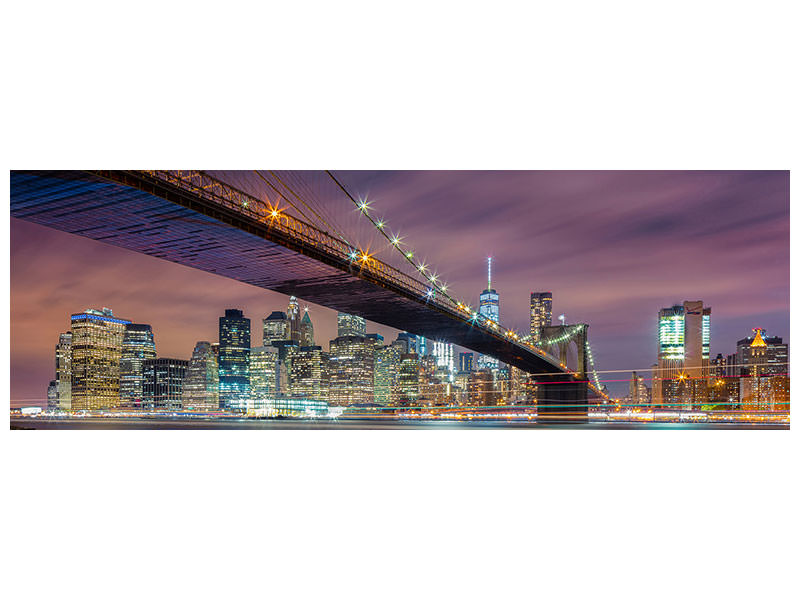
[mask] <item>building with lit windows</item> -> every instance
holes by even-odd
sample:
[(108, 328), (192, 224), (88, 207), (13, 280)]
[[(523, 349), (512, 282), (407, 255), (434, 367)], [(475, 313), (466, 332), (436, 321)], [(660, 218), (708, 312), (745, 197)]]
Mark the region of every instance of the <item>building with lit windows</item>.
[(250, 389), (248, 410), (255, 410), (266, 408), (270, 400), (274, 399), (278, 392), (280, 384), (279, 379), (279, 349), (273, 345), (250, 348), (250, 360), (249, 367)]
[(395, 343), (398, 344), (402, 349), (402, 353), (415, 353), (420, 354), (421, 340), (425, 339), (407, 332), (402, 332), (398, 334)]
[(288, 323), (288, 333), (287, 338), (299, 345), (300, 345), (300, 327), (301, 321), (299, 303), (295, 296), (291, 296), (289, 302), (286, 315)]
[(468, 404), (472, 406), (493, 406), (497, 404), (494, 386), (494, 375), (491, 369), (483, 369), (469, 373), (467, 386)]
[[(492, 258), (488, 256), (488, 269), (487, 288), (479, 295), (479, 308), (478, 313), (484, 317), (486, 321), (491, 321), (499, 325), (499, 294), (492, 287), (491, 275), (492, 263)], [(478, 369), (484, 369), (486, 368), (495, 369), (499, 368), (499, 361), (492, 357), (484, 355), (479, 355), (478, 360)]]
[(534, 343), (540, 341), (543, 328), (551, 326), (552, 322), (552, 292), (532, 292), (530, 298), (530, 331), (531, 339)]
[(702, 301), (685, 301), (683, 304), (661, 309), (658, 316), (659, 321), (658, 334), (658, 367), (653, 380), (653, 405), (671, 408), (690, 408), (704, 403), (709, 374), (710, 344), (710, 307), (704, 307)]
[(650, 405), (650, 391), (646, 384), (643, 376), (637, 374), (637, 372), (633, 370), (629, 386), (629, 400), (631, 405)]
[(264, 318), (262, 322), (263, 329), (262, 346), (270, 346), (275, 341), (282, 341), (289, 338), (289, 321), (286, 313), (279, 311), (274, 311), (268, 317)]
[(122, 352), (120, 364), (120, 404), (122, 408), (131, 409), (137, 409), (141, 407), (143, 399), (143, 364), (145, 360), (156, 358), (156, 350), (151, 326), (147, 324), (136, 324), (132, 323), (127, 325), (123, 339)]
[(88, 309), (82, 313), (71, 315), (72, 356), (71, 363), (71, 410), (94, 410), (117, 409), (120, 404), (120, 365), (123, 341), (126, 328), (130, 321), (114, 317), (111, 309), (105, 307), (101, 310)]
[(58, 389), (56, 380), (50, 380), (47, 390), (47, 411), (54, 411), (58, 410), (58, 404), (57, 391)]
[(418, 404), (420, 395), (420, 356), (416, 353), (404, 353), (399, 356), (399, 366), (397, 392), (397, 404), (402, 405), (409, 405), (413, 406)]
[(459, 372), (468, 372), (474, 370), (474, 353), (470, 352), (463, 352), (459, 354)]
[(366, 336), (366, 320), (362, 317), (340, 312), (337, 315), (337, 324), (338, 328), (337, 337), (360, 336)]
[(741, 407), (746, 410), (788, 410), (788, 344), (783, 343), (783, 338), (766, 336), (763, 328), (755, 328), (753, 336), (737, 341), (736, 363), (739, 379), (739, 392)]
[(72, 336), (71, 332), (68, 332), (60, 334), (58, 343), (55, 348), (56, 386), (56, 410), (69, 411), (71, 408), (71, 387), (72, 365)]
[(298, 348), (291, 358), (291, 371), (289, 375), (289, 388), (291, 397), (295, 398), (322, 401), (327, 405), (329, 384), (328, 377), (328, 354), (319, 346), (304, 346)]
[(219, 389), (220, 405), (223, 410), (229, 410), (235, 412), (242, 412), (247, 410), (249, 395), (250, 320), (244, 317), (242, 311), (237, 309), (226, 309), (224, 317), (219, 317), (219, 356), (218, 360), (219, 374)]
[(395, 342), (388, 346), (383, 347), (376, 350), (374, 361), (374, 402), (384, 405), (392, 404), (396, 401), (397, 391), (397, 382), (399, 373), (400, 357), (403, 352), (401, 345)]
[(329, 403), (334, 406), (347, 406), (352, 404), (371, 403), (374, 398), (374, 341), (364, 336), (353, 335), (338, 337), (330, 342), (329, 368), (330, 370)]
[(452, 384), (455, 380), (455, 373), (454, 348), (452, 343), (437, 341), (432, 342), (432, 355), (435, 359), (437, 367), (443, 368), (446, 372), (446, 381)]
[(182, 409), (183, 384), (188, 366), (188, 361), (174, 358), (157, 358), (143, 360), (143, 400), (141, 406), (144, 411), (177, 411)]
[(299, 343), (300, 347), (307, 347), (314, 346), (314, 328), (308, 312), (308, 308), (305, 308), (303, 316), (300, 322), (300, 330)]
[(184, 411), (197, 411), (206, 412), (219, 410), (219, 383), (217, 358), (211, 344), (207, 341), (198, 341), (194, 348), (187, 369), (183, 386), (182, 407)]

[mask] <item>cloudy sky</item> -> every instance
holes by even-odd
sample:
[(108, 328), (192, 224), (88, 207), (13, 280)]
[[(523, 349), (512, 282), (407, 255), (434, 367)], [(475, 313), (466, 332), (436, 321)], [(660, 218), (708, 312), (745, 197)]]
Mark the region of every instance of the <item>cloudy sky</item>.
[[(598, 370), (644, 369), (656, 361), (656, 319), (659, 308), (692, 299), (712, 307), (711, 354), (733, 352), (736, 342), (757, 326), (789, 339), (789, 172), (571, 171), (539, 172), (335, 172), (353, 193), (370, 198), (374, 210), (443, 276), (457, 296), (474, 304), (486, 281), (486, 255), (493, 256), (493, 284), (500, 294), (501, 323), (526, 332), (531, 291), (553, 291), (554, 315), (564, 313), (568, 322), (587, 322)], [(60, 333), (69, 329), (69, 315), (89, 307), (111, 307), (117, 316), (153, 325), (159, 356), (188, 358), (196, 340), (216, 341), (218, 318), (226, 307), (240, 307), (256, 323), (273, 310), (285, 310), (286, 296), (11, 218), (11, 397), (16, 402), (43, 399), (54, 370), (53, 348)], [(319, 343), (324, 347), (335, 334), (335, 312), (316, 306), (309, 307)], [(343, 222), (353, 222), (359, 215), (331, 206), (342, 214)], [(373, 324), (370, 329), (393, 338), (394, 330)]]

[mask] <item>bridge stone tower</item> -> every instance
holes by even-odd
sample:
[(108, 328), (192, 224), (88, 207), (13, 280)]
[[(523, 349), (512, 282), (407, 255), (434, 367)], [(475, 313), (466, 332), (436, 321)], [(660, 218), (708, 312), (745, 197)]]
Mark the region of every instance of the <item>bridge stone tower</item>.
[[(585, 422), (588, 418), (587, 335), (588, 324), (580, 323), (570, 325), (548, 326), (543, 327), (539, 346), (553, 356), (557, 357), (561, 363), (576, 372), (577, 378), (567, 374), (538, 375), (534, 378), (540, 384), (538, 398), (538, 412), (541, 419), (551, 422), (561, 422), (566, 423)], [(574, 347), (578, 365), (568, 365), (569, 347)]]

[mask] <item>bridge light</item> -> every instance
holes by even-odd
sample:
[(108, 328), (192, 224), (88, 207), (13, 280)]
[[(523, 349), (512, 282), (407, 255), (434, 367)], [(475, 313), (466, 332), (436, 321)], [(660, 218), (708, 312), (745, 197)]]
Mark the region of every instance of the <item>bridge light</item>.
[(396, 246), (397, 245), (400, 243), (400, 239), (396, 236), (393, 236), (391, 240), (391, 243)]
[(407, 254), (406, 252), (406, 256), (408, 259), (412, 259), (413, 257), (413, 252), (408, 252)]
[(271, 212), (271, 216), (272, 218), (276, 218), (279, 214), (278, 209), (277, 211), (274, 207)]
[(353, 260), (357, 259), (357, 253), (356, 251), (352, 251), (349, 255), (350, 259)]
[(366, 200), (361, 200), (358, 205), (358, 207), (362, 212), (366, 213), (366, 212), (369, 208), (369, 204)]
[(385, 225), (385, 223), (381, 220), (379, 220), (376, 224), (376, 225), (379, 229), (383, 229)]

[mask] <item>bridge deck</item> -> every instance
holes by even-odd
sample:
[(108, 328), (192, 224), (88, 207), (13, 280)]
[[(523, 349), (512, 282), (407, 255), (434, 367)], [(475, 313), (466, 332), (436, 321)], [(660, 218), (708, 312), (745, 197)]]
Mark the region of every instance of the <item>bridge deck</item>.
[(519, 345), (498, 337), (426, 302), (423, 297), (365, 279), (356, 264), (343, 261), (320, 250), (283, 237), (265, 224), (191, 194), (162, 185), (147, 185), (138, 180), (127, 181), (123, 175), (116, 182), (81, 171), (16, 171), (11, 173), (11, 216), (90, 238), (279, 292), (425, 337), (447, 341), (493, 357), (530, 373), (551, 373), (562, 379), (565, 373), (556, 363)]

